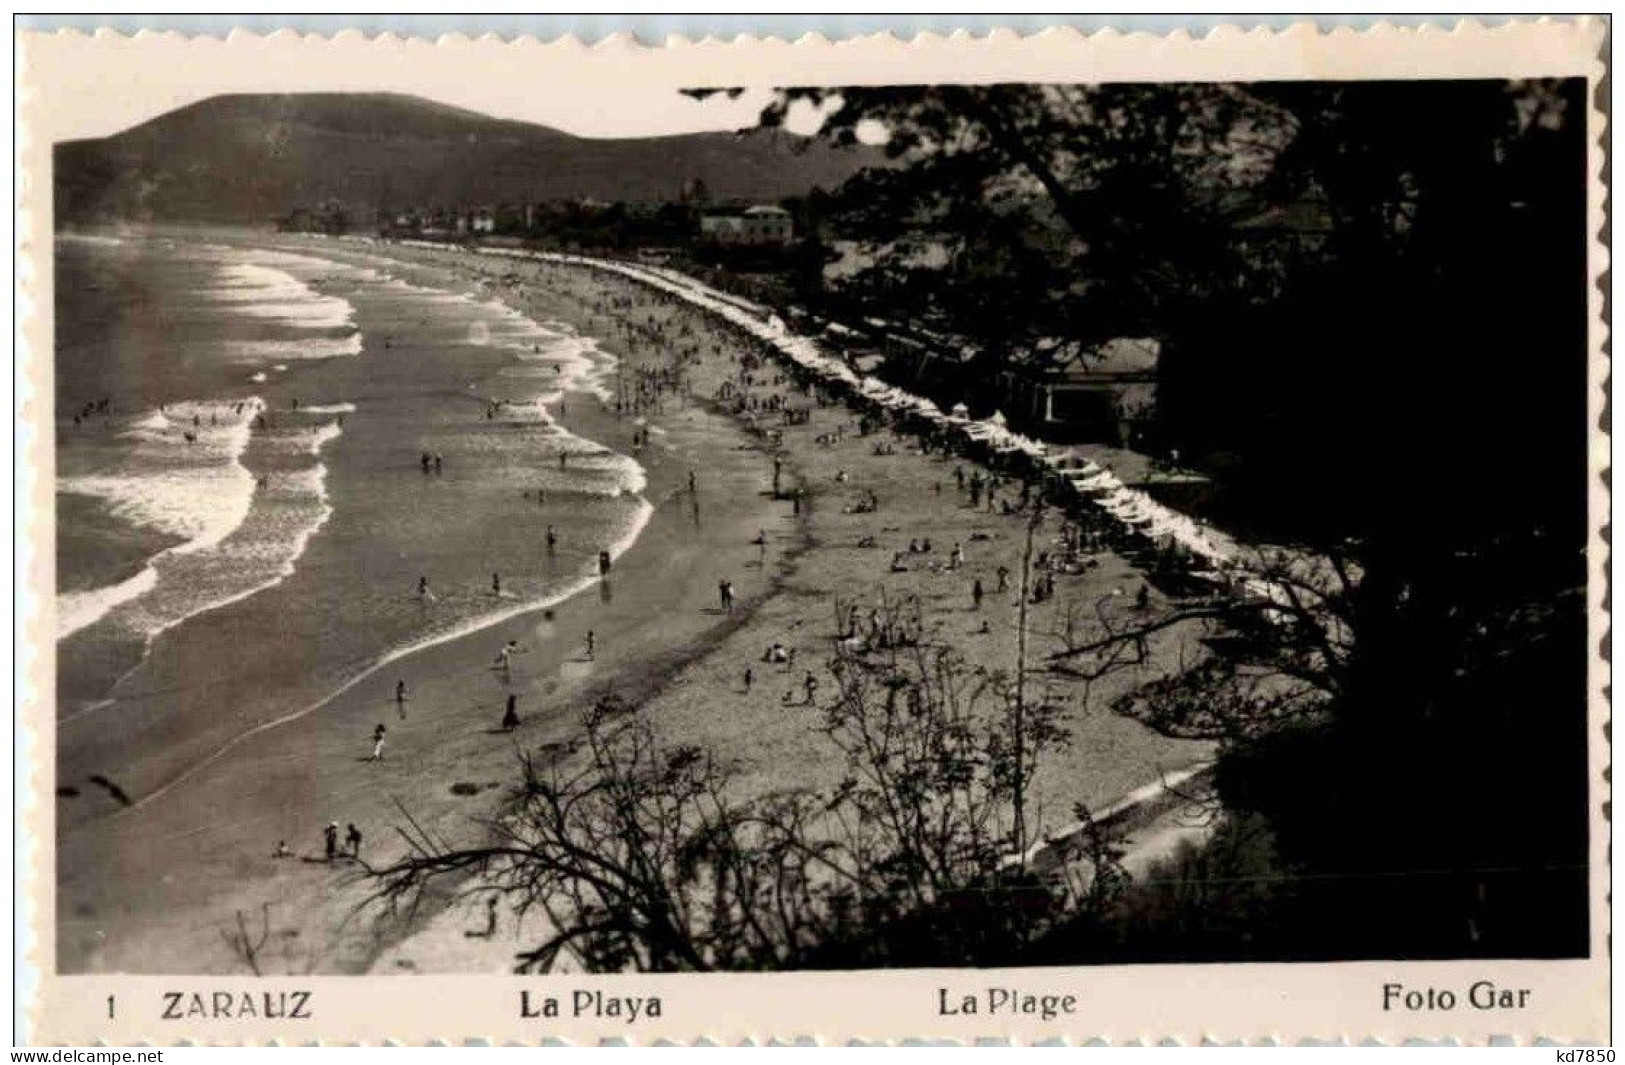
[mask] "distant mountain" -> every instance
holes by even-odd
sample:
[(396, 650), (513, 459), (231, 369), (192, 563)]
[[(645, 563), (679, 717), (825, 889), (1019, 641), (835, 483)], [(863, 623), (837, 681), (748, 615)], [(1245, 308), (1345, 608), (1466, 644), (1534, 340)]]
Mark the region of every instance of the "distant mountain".
[(684, 183), (701, 180), (713, 199), (775, 200), (821, 187), (831, 191), (863, 166), (883, 163), (882, 153), (872, 148), (839, 149), (776, 129), (627, 139), (587, 139), (535, 124), (497, 118), (411, 96), (395, 94), (218, 95), (106, 138), (56, 144), (54, 194), (58, 222), (123, 219), (259, 222), (327, 201), (339, 201), (367, 216), (377, 207), (521, 203), (585, 197), (606, 201), (673, 201)]

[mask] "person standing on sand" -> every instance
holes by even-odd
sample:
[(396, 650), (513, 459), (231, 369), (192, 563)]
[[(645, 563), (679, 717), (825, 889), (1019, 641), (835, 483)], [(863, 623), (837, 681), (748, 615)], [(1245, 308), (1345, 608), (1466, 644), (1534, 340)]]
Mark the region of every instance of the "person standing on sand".
[(373, 735), (374, 745), (369, 761), (377, 761), (382, 759), (386, 732), (386, 726), (380, 722), (375, 729)]
[(748, 666), (744, 671), (743, 677), (744, 689), (747, 694), (751, 691), (753, 682), (753, 670)]
[(502, 593), (501, 588), (500, 576), (497, 572), (493, 572), (491, 581), (492, 593), (495, 596), (500, 597)]
[(980, 578), (976, 578), (973, 583), (972, 591), (973, 605), (973, 609), (977, 610), (981, 609), (984, 596), (984, 590)]
[(417, 595), (420, 600), (433, 599), (429, 589), (429, 583), (426, 576), (420, 576), (417, 586)]
[(348, 823), (346, 831), (345, 842), (352, 858), (358, 860), (363, 837), (358, 827), (353, 823)]
[(546, 546), (549, 553), (553, 553), (556, 547), (557, 539), (555, 529), (553, 525), (548, 525), (546, 532)]
[(336, 857), (339, 826), (336, 822), (329, 822), (323, 830), (326, 860), (332, 862)]
[(586, 635), (586, 656), (589, 661), (595, 658), (595, 632), (589, 629)]
[(697, 485), (695, 472), (691, 469), (688, 474), (688, 489), (691, 494), (697, 492)]

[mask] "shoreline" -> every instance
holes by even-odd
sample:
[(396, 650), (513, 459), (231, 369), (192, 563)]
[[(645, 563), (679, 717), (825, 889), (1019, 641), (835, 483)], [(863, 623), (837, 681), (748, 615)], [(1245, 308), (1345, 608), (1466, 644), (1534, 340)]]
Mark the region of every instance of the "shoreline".
[[(356, 496), (357, 471), (364, 482), (376, 482), (380, 476), (390, 476), (390, 466), (395, 464), (390, 454), (381, 452), (376, 439), (380, 433), (386, 441), (393, 437), (396, 448), (401, 444), (400, 432), (390, 433), (392, 412), (400, 408), (402, 401), (397, 370), (394, 394), (385, 388), (381, 395), (372, 397), (362, 415), (363, 422), (371, 415), (375, 439), (363, 439), (351, 444), (347, 441), (339, 446), (339, 455), (332, 454), (334, 446), (331, 442), (345, 436), (341, 428), (344, 415), (357, 415), (356, 405), (350, 401), (306, 404), (301, 408), (299, 398), (302, 393), (309, 399), (308, 389), (313, 389), (320, 395), (339, 396), (356, 395), (358, 384), (362, 393), (367, 392), (367, 371), (359, 368), (359, 364), (349, 359), (338, 360), (328, 359), (309, 365), (305, 374), (293, 375), (277, 389), (265, 392), (270, 398), (270, 410), (266, 400), (257, 395), (236, 405), (249, 404), (247, 419), (262, 411), (274, 421), (269, 425), (261, 424), (255, 433), (243, 432), (234, 462), (243, 469), (242, 476), (251, 486), (256, 478), (260, 481), (257, 490), (252, 489), (242, 516), (204, 539), (200, 536), (147, 559), (146, 569), (155, 576), (145, 576), (133, 586), (133, 590), (140, 591), (151, 586), (164, 572), (165, 560), (171, 555), (183, 557), (195, 551), (197, 543), (208, 546), (240, 536), (246, 528), (260, 529), (281, 519), (282, 528), (278, 532), (279, 539), (274, 545), (276, 553), (271, 560), (277, 563), (273, 571), (254, 574), (254, 581), (246, 586), (221, 589), (219, 593), (182, 613), (158, 617), (156, 628), (144, 623), (133, 631), (130, 638), (121, 638), (117, 629), (92, 633), (79, 640), (58, 643), (59, 659), (70, 664), (70, 670), (64, 673), (69, 686), (76, 684), (85, 687), (73, 672), (86, 663), (110, 662), (116, 669), (84, 670), (85, 674), (103, 673), (106, 677), (105, 691), (99, 684), (94, 691), (95, 698), (76, 699), (64, 697), (59, 709), (58, 727), (70, 734), (70, 751), (72, 738), (83, 738), (83, 726), (76, 724), (83, 718), (117, 704), (118, 710), (101, 719), (111, 729), (122, 730), (126, 755), (133, 752), (134, 761), (110, 762), (96, 750), (98, 737), (92, 736), (76, 760), (71, 756), (65, 761), (59, 757), (59, 769), (80, 768), (86, 771), (81, 773), (63, 772), (67, 782), (78, 784), (92, 771), (115, 779), (125, 794), (134, 794), (140, 802), (146, 802), (174, 786), (253, 734), (275, 728), (319, 709), (334, 697), (402, 657), (437, 643), (461, 637), (521, 615), (527, 611), (547, 609), (563, 597), (591, 584), (596, 572), (595, 566), (591, 576), (585, 568), (578, 574), (573, 574), (562, 568), (555, 568), (550, 554), (543, 568), (546, 575), (542, 587), (534, 587), (536, 580), (525, 580), (526, 573), (520, 573), (519, 594), (506, 593), (502, 598), (519, 601), (506, 608), (491, 610), (485, 597), (459, 593), (452, 598), (460, 599), (454, 607), (449, 601), (446, 607), (434, 607), (424, 613), (432, 615), (451, 613), (449, 617), (433, 617), (434, 623), (425, 629), (415, 624), (416, 618), (409, 619), (404, 630), (398, 616), (392, 619), (375, 611), (373, 617), (393, 624), (394, 632), (387, 635), (381, 643), (369, 646), (366, 640), (349, 642), (355, 654), (339, 660), (329, 656), (295, 662), (302, 682), (288, 689), (285, 698), (274, 700), (259, 699), (259, 692), (240, 692), (253, 706), (251, 712), (235, 714), (236, 721), (222, 720), (217, 727), (204, 727), (200, 721), (192, 731), (200, 733), (186, 749), (170, 752), (154, 751), (145, 734), (154, 729), (162, 729), (173, 735), (178, 731), (186, 732), (184, 714), (169, 714), (167, 720), (163, 710), (145, 704), (155, 695), (162, 699), (166, 691), (181, 691), (201, 678), (205, 686), (223, 681), (229, 684), (233, 655), (230, 646), (216, 648), (227, 665), (211, 674), (207, 671), (211, 664), (207, 659), (201, 662), (191, 661), (181, 664), (191, 670), (159, 664), (162, 658), (175, 658), (179, 653), (176, 649), (180, 644), (196, 642), (200, 627), (215, 624), (236, 625), (240, 634), (238, 638), (257, 642), (262, 633), (270, 633), (274, 642), (282, 625), (275, 616), (266, 617), (263, 605), (267, 600), (261, 593), (270, 593), (270, 599), (284, 601), (284, 609), (321, 611), (325, 607), (331, 610), (335, 605), (331, 594), (320, 599), (304, 600), (297, 596), (287, 596), (282, 586), (290, 581), (317, 592), (333, 588), (335, 583), (348, 584), (348, 561), (340, 551), (338, 573), (329, 559), (325, 577), (311, 578), (310, 574), (301, 572), (314, 560), (306, 554), (314, 539), (334, 516), (333, 499), (329, 489), (335, 486), (342, 497), (345, 493), (343, 471), (332, 467), (344, 467), (347, 461), (345, 451), (352, 447), (361, 449), (367, 454), (360, 463), (349, 462), (350, 477), (349, 496), (353, 501)], [(231, 253), (247, 251), (250, 257), (266, 257), (285, 265), (287, 260), (296, 260), (306, 267), (338, 271), (340, 277), (351, 283), (350, 298), (369, 300), (374, 304), (369, 323), (369, 331), (377, 332), (385, 338), (380, 346), (375, 337), (370, 346), (374, 368), (386, 374), (391, 373), (388, 334), (400, 325), (412, 331), (407, 318), (418, 318), (426, 310), (422, 303), (410, 304), (404, 319), (392, 316), (387, 305), (380, 307), (378, 297), (380, 289), (393, 293), (403, 290), (410, 290), (412, 297), (431, 303), (455, 304), (459, 309), (479, 306), (482, 311), (494, 310), (511, 323), (516, 320), (526, 342), (525, 347), (539, 349), (540, 345), (531, 343), (532, 339), (552, 341), (560, 335), (537, 323), (529, 322), (524, 316), (500, 304), (481, 306), (466, 293), (417, 287), (394, 281), (382, 286), (371, 283), (379, 281), (376, 271), (364, 268), (359, 269), (335, 259), (292, 254), (272, 248), (267, 241), (250, 239), (252, 246), (244, 249), (242, 235), (234, 235), (238, 245), (217, 244), (212, 240), (217, 234), (201, 233), (187, 237), (194, 243), (215, 253)], [(468, 371), (477, 377), (484, 372), (486, 386), (499, 385), (502, 372), (492, 375), (493, 368), (520, 364), (531, 359), (529, 350), (520, 353), (516, 344), (491, 344), (488, 337), (473, 342), (479, 351), (464, 344), (461, 358), (456, 357), (449, 359), (442, 357), (433, 342), (419, 342), (416, 350), (430, 357), (422, 361), (426, 364), (439, 363), (438, 370), (427, 366), (421, 371), (408, 370), (409, 384), (404, 402), (411, 403), (411, 379), (428, 382), (431, 390), (438, 379), (443, 390), (430, 394), (430, 400), (440, 406), (443, 422), (446, 408), (452, 409), (451, 423), (466, 425), (468, 420), (456, 411), (456, 407), (468, 398), (460, 386), (453, 392), (443, 388), (448, 364), (459, 386), (464, 382), (459, 367), (466, 363)], [(645, 481), (644, 471), (630, 457), (616, 452), (612, 447), (570, 432), (567, 427), (560, 425), (541, 408), (542, 398), (526, 398), (521, 401), (523, 405), (535, 404), (541, 416), (534, 427), (543, 430), (543, 447), (562, 445), (569, 453), (591, 455), (586, 464), (590, 468), (598, 465), (601, 458), (608, 460), (613, 468), (615, 464), (623, 463), (630, 467), (629, 475), (623, 478), (629, 486), (622, 491), (609, 492), (604, 499), (623, 497), (636, 509), (628, 515), (630, 521), (622, 531), (609, 533), (611, 540), (598, 540), (595, 546), (607, 544), (612, 555), (618, 555), (634, 539), (642, 524), (647, 521), (647, 504), (642, 499), (641, 491)], [(597, 378), (605, 371), (606, 363), (612, 370), (614, 360), (596, 354), (590, 357), (572, 352), (568, 358), (554, 364), (568, 371), (559, 380), (571, 389), (579, 387), (583, 396), (597, 395), (603, 392)], [(286, 503), (286, 492), (279, 492), (285, 475), (300, 476), (315, 472), (315, 490), (309, 495), (317, 507), (313, 512), (298, 515), (299, 524), (291, 538), (287, 537), (287, 513), (278, 514), (278, 508)], [(303, 292), (321, 291), (324, 304), (338, 303), (345, 308), (346, 321), (354, 325), (357, 308), (354, 304), (331, 295), (333, 285), (329, 277), (318, 277), (296, 282), (290, 279), (290, 284), (298, 284)], [(289, 433), (283, 422), (293, 421), (294, 435), (303, 446), (297, 451), (299, 468), (290, 470), (285, 453), (278, 451), (280, 439)], [(494, 522), (503, 511), (499, 498), (500, 490), (494, 493), (488, 491), (474, 501), (491, 513)], [(191, 717), (223, 718), (233, 716), (220, 714), (219, 705), (209, 705), (201, 708), (191, 707)], [(488, 411), (485, 425), (498, 425), (497, 433), (528, 428), (506, 418), (501, 423), (491, 423)], [(569, 392), (551, 389), (544, 392), (545, 402), (560, 403)], [(314, 427), (303, 425), (313, 416), (323, 416), (338, 415), (338, 421), (327, 420)], [(577, 486), (589, 502), (582, 504), (588, 511), (596, 508), (591, 501), (598, 495), (583, 486)], [(252, 534), (246, 544), (238, 543), (234, 549), (263, 550), (265, 544), (253, 542)], [(142, 612), (150, 613), (149, 608), (136, 603), (134, 617), (145, 622), (150, 620)], [(354, 544), (355, 537), (351, 535), (351, 550), (371, 551), (375, 548), (371, 543)], [(360, 632), (372, 627), (365, 611), (360, 611), (360, 620), (363, 624), (352, 630)], [(417, 577), (418, 570), (396, 575), (395, 582), (404, 583)], [(487, 334), (483, 321), (478, 321), (470, 329), (471, 336), (477, 329), (481, 334)], [(274, 688), (281, 686), (282, 677), (266, 678)], [(406, 558), (404, 550), (416, 550), (416, 544), (402, 545), (401, 558)], [(148, 772), (144, 762), (157, 763), (157, 772)], [(519, 387), (520, 393), (528, 395), (532, 387), (527, 384)], [(375, 509), (379, 505), (377, 501), (368, 499), (365, 506)], [(372, 494), (369, 486), (364, 486), (359, 495)], [(184, 626), (184, 630), (169, 638), (168, 633)], [(520, 438), (531, 438), (533, 434), (521, 431)], [(448, 486), (457, 478), (455, 474), (446, 480)], [(243, 669), (244, 663), (239, 660), (234, 668)], [(527, 521), (533, 518), (533, 512), (523, 515)], [(483, 574), (472, 574), (476, 580), (483, 580)], [(351, 516), (350, 507), (346, 504), (345, 516)], [(419, 318), (420, 324), (428, 323), (430, 318)], [(388, 551), (387, 542), (376, 546)], [(492, 561), (499, 560), (502, 545), (498, 545), (499, 553)], [(483, 456), (476, 453), (473, 457), (476, 463)], [(359, 338), (363, 333), (357, 328), (354, 336)], [(491, 568), (510, 569), (509, 564)], [(125, 773), (133, 773), (134, 779), (125, 778)], [(395, 502), (391, 500), (384, 504), (392, 508)], [(481, 531), (476, 528), (466, 531), (477, 534)], [(417, 491), (421, 486), (412, 485), (410, 490)], [(81, 814), (84, 810), (75, 809), (72, 814)], [(333, 476), (339, 476), (339, 481), (331, 483)], [(101, 679), (87, 675), (84, 680)], [(516, 562), (513, 568), (526, 569)], [(476, 449), (482, 441), (474, 439)], [(353, 559), (360, 562), (360, 556), (351, 555)], [(307, 465), (304, 458), (307, 453), (310, 457)], [(162, 414), (154, 414), (153, 419), (161, 418)], [(535, 458), (533, 454), (527, 457), (534, 463)], [(204, 673), (197, 672), (199, 666), (203, 667)], [(222, 690), (230, 694), (229, 686)], [(512, 547), (510, 535), (507, 546)], [(259, 618), (251, 617), (257, 611)], [(196, 712), (200, 709), (205, 712), (201, 715)], [(511, 555), (507, 561), (514, 563)], [(229, 397), (223, 402), (230, 403)]]
[[(232, 741), (205, 766), (192, 769), (135, 808), (73, 829), (86, 838), (63, 838), (60, 852), (64, 874), (82, 877), (89, 872), (90, 854), (117, 854), (127, 873), (104, 867), (96, 879), (114, 882), (91, 890), (92, 898), (113, 895), (116, 901), (103, 902), (126, 912), (124, 920), (96, 922), (112, 956), (98, 962), (105, 948), (73, 934), (68, 925), (81, 924), (69, 910), (85, 905), (71, 886), (64, 897), (65, 936), (58, 944), (64, 970), (93, 970), (123, 967), (184, 972), (175, 959), (217, 956), (211, 970), (231, 971), (219, 954), (214, 922), (187, 942), (172, 941), (162, 926), (175, 924), (167, 915), (117, 945), (140, 908), (116, 896), (162, 895), (162, 909), (213, 911), (219, 927), (225, 927), (238, 903), (255, 906), (260, 895), (288, 897), (288, 883), (268, 892), (237, 884), (230, 867), (263, 861), (276, 837), (287, 837), (303, 850), (319, 838), (320, 814), (297, 815), (287, 795), (304, 792), (310, 806), (329, 806), (335, 789), (324, 778), (351, 772), (358, 740), (341, 740), (342, 719), (361, 716), (367, 724), (350, 726), (357, 735), (370, 727), (371, 710), (389, 697), (372, 689), (392, 689), (399, 670), (413, 691), (412, 717), (423, 703), (457, 703), (493, 684), (493, 675), (484, 668), (493, 646), (512, 636), (539, 645), (536, 652), (515, 661), (514, 678), (529, 732), (568, 728), (574, 721), (558, 704), (564, 695), (617, 683), (621, 664), (639, 656), (610, 646), (601, 649), (594, 664), (577, 662), (576, 642), (606, 593), (590, 594), (598, 579), (592, 576), (562, 593), (563, 602), (526, 604), (511, 615), (407, 650), (330, 694), (295, 719)], [(680, 454), (662, 451), (651, 460), (645, 497), (651, 509), (646, 525), (610, 571), (621, 629), (635, 606), (630, 584), (654, 588), (670, 565), (668, 549), (688, 551), (691, 568), (704, 569), (706, 543), (744, 538), (743, 529), (759, 523), (754, 493), (734, 492), (725, 483), (701, 492), (706, 520), (698, 535), (684, 526), (681, 485), (687, 469)], [(511, 750), (511, 738), (492, 739), (480, 728), (465, 748), (440, 759), (442, 770), (400, 790), (406, 795), (422, 794), (445, 815), (461, 820), (489, 803), (445, 794), (444, 782), (436, 788), (432, 779), (464, 775), (458, 767)], [(597, 448), (614, 450), (620, 421), (588, 392), (568, 395), (568, 412), (557, 419), (563, 428)], [(249, 789), (259, 796), (232, 796), (228, 782), (249, 767), (295, 758), (297, 748), (309, 749), (311, 741), (326, 751), (304, 768), (278, 768), (282, 793), (270, 781)], [(140, 856), (146, 842), (161, 850), (188, 839), (194, 854), (211, 855), (217, 847), (230, 860), (206, 861), (201, 871), (180, 863), (173, 878)], [(215, 795), (222, 809), (242, 811), (230, 833), (194, 824), (176, 812), (180, 807), (213, 807), (198, 795)], [(365, 815), (346, 797), (344, 803), (376, 838), (388, 838), (385, 810), (394, 815), (387, 796)], [(496, 714), (474, 707), (457, 713), (464, 726), (437, 721), (437, 732), (467, 731), (469, 718), (494, 726)], [(730, 449), (743, 441), (710, 426), (689, 436), (701, 443), (716, 435), (715, 450)], [(641, 656), (655, 662), (670, 640), (653, 631), (642, 640)], [(701, 455), (707, 468), (728, 469), (736, 481), (742, 475), (738, 460)], [(702, 571), (692, 583), (696, 595), (708, 592), (711, 577)], [(316, 908), (333, 887), (324, 883), (308, 894)], [(661, 608), (646, 609), (652, 630), (664, 628)], [(494, 777), (508, 778), (513, 764), (505, 754)], [(353, 948), (340, 947), (352, 960), (337, 965), (340, 971), (356, 969)], [(244, 855), (243, 832), (254, 834), (253, 857)], [(341, 931), (339, 914), (321, 936)], [(753, 488), (761, 470), (747, 471)], [(296, 929), (307, 943), (313, 930)], [(200, 889), (205, 881), (214, 881), (212, 891)], [(471, 658), (480, 669), (465, 668)], [(182, 878), (199, 883), (182, 887)], [(154, 878), (167, 889), (154, 889)], [(212, 835), (215, 842), (197, 846)], [(319, 969), (334, 968), (324, 960)]]
[[(500, 808), (493, 801), (517, 776), (511, 738), (493, 739), (494, 704), (443, 710), (491, 681), (467, 669), (476, 642), (494, 643), (513, 634), (539, 643), (519, 668), (524, 744), (533, 747), (569, 738), (580, 711), (604, 692), (633, 693), (670, 740), (700, 743), (747, 764), (746, 779), (768, 784), (764, 769), (794, 766), (792, 783), (817, 788), (838, 769), (811, 748), (810, 721), (767, 690), (779, 677), (765, 668), (761, 697), (741, 700), (735, 663), (754, 661), (760, 644), (781, 637), (802, 648), (809, 664), (822, 662), (829, 598), (854, 585), (863, 595), (886, 583), (909, 583), (929, 602), (943, 638), (989, 645), (979, 652), (994, 665), (1007, 654), (1001, 632), (952, 636), (967, 588), (947, 593), (940, 574), (868, 575), (878, 552), (849, 546), (866, 531), (890, 538), (911, 513), (947, 545), (955, 527), (981, 556), (970, 565), (991, 583), (994, 555), (1011, 551), (1009, 519), (951, 505), (942, 492), (949, 461), (938, 456), (878, 458), (854, 437), (838, 450), (813, 444), (810, 431), (786, 432), (778, 451), (805, 498), (798, 512), (770, 491), (766, 441), (705, 399), (707, 386), (731, 379), (730, 360), (751, 346), (718, 320), (704, 325), (729, 352), (676, 410), (633, 417), (575, 398), (562, 422), (571, 432), (610, 447), (635, 424), (654, 427), (647, 526), (595, 598), (590, 583), (564, 602), (398, 656), (389, 677), (376, 667), (295, 720), (245, 740), (175, 790), (247, 808), (234, 829), (259, 825), (260, 839), (284, 834), (304, 850), (327, 815), (298, 809), (293, 799), (372, 812), (368, 839), (378, 840), (403, 809), (440, 835), (459, 839)], [(504, 940), (477, 945), (458, 927), (464, 915), (449, 894), (406, 922), (349, 920), (349, 906), (360, 897), (349, 872), (300, 879), (301, 869), (242, 854), (241, 838), (175, 822), (176, 793), (135, 813), (157, 845), (180, 838), (205, 859), (211, 891), (193, 905), (216, 923), (203, 926), (219, 955), (216, 928), (263, 897), (304, 899), (319, 913), (290, 930), (318, 971), (355, 972), (389, 964), (411, 972), (489, 968), (511, 957)], [(438, 251), (394, 250), (393, 263), (459, 279), (537, 320), (562, 320), (633, 367), (634, 332), (618, 322), (632, 316), (598, 306), (616, 292), (637, 300), (638, 281), (610, 282), (583, 267), (530, 266)], [(1044, 778), (1044, 795), (1054, 809), (1115, 799), (1164, 771), (1204, 761), (1212, 745), (1156, 736), (1143, 726), (1099, 708), (1079, 719), (1080, 741)], [(355, 784), (358, 738), (387, 699), (395, 671), (410, 683), (413, 719), (423, 702), (436, 705), (432, 761), (404, 770), (385, 765), (388, 795), (365, 795)], [(855, 516), (840, 504), (850, 490), (830, 480), (835, 462), (847, 463), (854, 482), (883, 486), (888, 512)], [(164, 945), (118, 951), (165, 972), (164, 955), (196, 959), (202, 933), (181, 946), (149, 926), (134, 938)], [(271, 764), (283, 786), (262, 785), (258, 802), (234, 799), (225, 781), (234, 767)], [(651, 295), (637, 313), (693, 324), (711, 316)], [(730, 619), (713, 616), (717, 574), (739, 579), (740, 607)], [(593, 625), (613, 640), (590, 665), (569, 652)], [(686, 524), (681, 466), (705, 471)], [(309, 251), (379, 261), (379, 254), (324, 242)], [(856, 416), (839, 403), (814, 419), (824, 429)], [(1116, 562), (1093, 583), (1134, 579), (1128, 563)], [(756, 529), (771, 529), (770, 547), (749, 547)], [(447, 798), (447, 786), (467, 784), (477, 797)], [(644, 574), (649, 586), (627, 591), (628, 574)], [(484, 947), (462, 957), (453, 945)]]
[[(779, 450), (793, 483), (808, 489), (801, 516), (806, 538), (805, 575), (798, 564), (777, 594), (757, 606), (749, 624), (739, 626), (662, 685), (642, 707), (668, 742), (698, 743), (723, 757), (734, 757), (747, 763), (746, 786), (827, 785), (838, 769), (809, 751), (814, 724), (779, 710), (791, 697), (745, 705), (725, 663), (755, 661), (755, 650), (770, 632), (814, 656), (822, 655), (822, 635), (811, 638), (803, 622), (827, 619), (828, 608), (820, 604), (840, 594), (839, 583), (853, 572), (849, 551), (831, 539), (829, 526), (874, 530), (877, 523), (832, 507), (820, 446), (800, 447), (788, 429)], [(1050, 769), (1044, 792), (1053, 809), (1070, 810), (1072, 800), (1107, 806), (1150, 788), (1167, 770), (1177, 775), (1208, 763), (1212, 744), (1158, 736), (1147, 749), (1148, 728), (1101, 708), (1083, 731), (1102, 748), (1091, 752), (1085, 744)], [(443, 968), (503, 971), (512, 954), (506, 938), (487, 944), (464, 928), (479, 918), (448, 904), (440, 916), (381, 956), (381, 965), (416, 971)], [(518, 274), (501, 271), (515, 264), (466, 256), (452, 260), (481, 276), (512, 285), (517, 293), (549, 283), (558, 274), (521, 263)], [(1074, 787), (1067, 774), (1113, 758), (1117, 751), (1148, 760), (1140, 770), (1129, 761), (1093, 785)], [(752, 346), (704, 310), (654, 299), (657, 313), (707, 320), (744, 351)], [(1159, 654), (1169, 658), (1188, 645), (1189, 631), (1153, 641)], [(929, 495), (922, 484), (914, 498), (930, 515), (942, 504), (940, 482)], [(600, 283), (608, 272), (581, 265), (555, 267)], [(839, 401), (817, 417), (855, 418), (856, 412)], [(1148, 823), (1160, 836), (1145, 841), (1151, 853), (1167, 844), (1165, 826)], [(461, 255), (454, 249), (419, 249), (441, 260)], [(884, 430), (876, 435), (903, 447), (905, 437)], [(619, 279), (635, 293), (650, 289), (639, 281)], [(1065, 830), (1073, 820), (1069, 814), (1048, 820)], [(946, 476), (946, 460), (934, 456), (928, 461)], [(749, 771), (751, 763), (773, 767), (766, 774)], [(797, 765), (789, 780), (781, 774), (785, 765)], [(895, 461), (917, 464), (917, 459), (884, 459), (879, 466)], [(1113, 568), (1112, 580), (1133, 574)], [(856, 465), (867, 461), (846, 451)], [(650, 312), (631, 297), (640, 314)]]

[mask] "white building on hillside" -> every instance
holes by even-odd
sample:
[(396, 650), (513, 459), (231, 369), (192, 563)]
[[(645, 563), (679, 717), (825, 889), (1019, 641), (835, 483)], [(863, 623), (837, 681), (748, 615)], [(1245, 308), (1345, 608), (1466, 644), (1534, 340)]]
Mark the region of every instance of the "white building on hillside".
[(699, 235), (702, 240), (729, 245), (783, 245), (793, 239), (793, 224), (789, 212), (778, 206), (762, 205), (751, 207), (742, 211), (709, 211), (701, 215)]

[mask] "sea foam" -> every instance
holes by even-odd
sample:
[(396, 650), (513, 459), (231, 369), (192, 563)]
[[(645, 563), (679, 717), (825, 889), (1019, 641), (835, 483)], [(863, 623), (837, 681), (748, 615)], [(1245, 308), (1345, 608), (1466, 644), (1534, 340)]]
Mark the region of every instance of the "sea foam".
[[(229, 739), (160, 787), (144, 796), (127, 809), (137, 809), (157, 799), (252, 737), (284, 726), (323, 709), (339, 697), (392, 663), (423, 650), (470, 636), (510, 620), (556, 606), (602, 580), (596, 572), (588, 572), (541, 598), (520, 602), (461, 621), (441, 630), (392, 648), (352, 675), (319, 699), (291, 712), (261, 723)], [(654, 514), (654, 506), (641, 499), (639, 505), (632, 514), (623, 533), (607, 549), (611, 559), (619, 559), (635, 542)]]
[(58, 635), (59, 639), (99, 621), (119, 605), (147, 593), (156, 584), (158, 575), (155, 569), (148, 565), (131, 578), (117, 584), (85, 591), (62, 593), (57, 597)]
[[(309, 539), (331, 516), (326, 489), (326, 467), (318, 460), (323, 447), (342, 433), (336, 421), (311, 411), (279, 418), (276, 427), (254, 433), (251, 426), (264, 405), (257, 399), (241, 404), (178, 403), (134, 421), (125, 434), (137, 439), (119, 471), (63, 479), (59, 490), (102, 498), (118, 518), (179, 537), (183, 542), (152, 557), (139, 575), (113, 586), (58, 596), (58, 639), (108, 618), (148, 641), (189, 617), (241, 600), (290, 576)], [(276, 469), (258, 481), (241, 460), (251, 447)]]
[(219, 266), (215, 286), (205, 291), (204, 296), (213, 302), (227, 304), (237, 313), (259, 318), (272, 319), (282, 324), (304, 329), (354, 329), (354, 308), (343, 298), (317, 292), (311, 285), (282, 270), (256, 262), (234, 262)]
[(245, 363), (263, 363), (275, 360), (305, 360), (357, 356), (363, 352), (363, 338), (359, 330), (342, 337), (315, 336), (298, 339), (268, 340), (236, 340), (225, 343), (226, 354), (234, 361)]
[(131, 443), (115, 470), (61, 479), (58, 490), (107, 500), (114, 515), (132, 524), (164, 532), (184, 540), (176, 551), (198, 550), (219, 542), (245, 518), (253, 489), (253, 478), (239, 460), (251, 436), (252, 421), (265, 406), (259, 398), (243, 401), (177, 403), (134, 420), (121, 435)]

